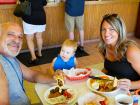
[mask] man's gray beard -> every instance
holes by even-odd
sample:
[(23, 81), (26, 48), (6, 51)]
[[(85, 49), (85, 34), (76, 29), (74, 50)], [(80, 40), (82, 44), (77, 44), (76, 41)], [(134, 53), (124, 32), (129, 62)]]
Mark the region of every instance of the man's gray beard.
[(19, 54), (19, 50), (16, 54), (13, 54), (7, 47), (7, 46), (6, 46), (3, 48), (5, 53), (7, 53), (8, 56), (15, 57)]

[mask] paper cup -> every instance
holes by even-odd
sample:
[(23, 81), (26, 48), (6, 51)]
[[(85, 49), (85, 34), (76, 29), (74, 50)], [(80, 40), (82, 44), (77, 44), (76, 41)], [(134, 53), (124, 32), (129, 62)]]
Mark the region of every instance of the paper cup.
[(115, 97), (115, 101), (116, 105), (133, 105), (133, 98), (132, 97), (127, 95), (128, 94), (120, 94)]

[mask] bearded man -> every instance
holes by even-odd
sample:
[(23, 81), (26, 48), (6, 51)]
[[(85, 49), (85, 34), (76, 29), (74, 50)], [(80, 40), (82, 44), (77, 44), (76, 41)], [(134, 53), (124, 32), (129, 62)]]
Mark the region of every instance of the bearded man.
[(24, 89), (23, 82), (24, 79), (29, 81), (32, 82), (47, 83), (51, 83), (55, 81), (51, 78), (49, 78), (37, 71), (35, 71), (31, 70), (16, 59), (16, 55), (18, 55), (20, 51), (22, 46), (23, 36), (23, 31), (20, 25), (19, 25), (15, 23), (10, 23), (4, 23), (0, 25), (0, 88), (1, 86), (0, 93), (0, 105), (30, 105), (30, 103), (28, 97), (27, 97)]

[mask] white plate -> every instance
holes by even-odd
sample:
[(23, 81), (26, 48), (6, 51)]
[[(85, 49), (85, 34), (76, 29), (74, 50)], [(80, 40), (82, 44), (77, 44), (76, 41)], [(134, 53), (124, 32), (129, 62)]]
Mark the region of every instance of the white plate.
[[(54, 86), (46, 90), (45, 94), (44, 92), (44, 97), (47, 103), (51, 104), (52, 105), (56, 104), (56, 101), (52, 100), (49, 99), (48, 96), (50, 94), (50, 90), (54, 89), (58, 86)], [(71, 91), (68, 91), (72, 94), (72, 98), (66, 101), (69, 101), (66, 103), (71, 104), (77, 97), (77, 95), (75, 90), (67, 86), (62, 87), (65, 89), (69, 89)]]
[(96, 95), (98, 94), (95, 94), (90, 92), (88, 93), (87, 93), (84, 95), (78, 98), (78, 105), (85, 105), (90, 102), (93, 102), (94, 100), (94, 104), (99, 105), (101, 104), (99, 102), (104, 100), (106, 98)]
[[(98, 92), (105, 95), (109, 96), (112, 95), (116, 95), (119, 91), (119, 89), (116, 89), (112, 91), (106, 92), (102, 92), (97, 90), (91, 86), (90, 81), (92, 78), (89, 78), (87, 81), (87, 87), (92, 91)], [(114, 77), (112, 77), (107, 75), (104, 76), (108, 76), (110, 79)], [(99, 75), (102, 76), (104, 75)]]

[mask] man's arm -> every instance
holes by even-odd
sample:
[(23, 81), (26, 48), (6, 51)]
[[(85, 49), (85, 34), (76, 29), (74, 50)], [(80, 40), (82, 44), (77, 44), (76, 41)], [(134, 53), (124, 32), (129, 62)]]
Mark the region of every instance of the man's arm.
[(54, 80), (52, 79), (54, 78), (49, 77), (49, 76), (44, 74), (39, 71), (31, 70), (27, 67), (21, 63), (20, 64), (22, 71), (24, 79), (31, 82), (45, 83), (51, 83), (56, 81)]
[(7, 81), (5, 73), (4, 73), (2, 65), (0, 65), (0, 105), (9, 105), (9, 101), (8, 88), (8, 81)]
[(50, 65), (49, 74), (52, 76), (54, 76), (55, 71), (54, 68), (54, 64), (57, 58), (56, 56), (52, 61), (52, 63)]

